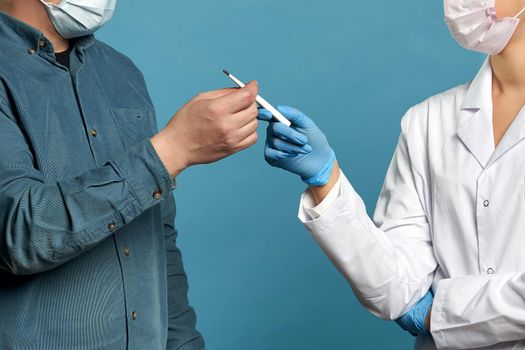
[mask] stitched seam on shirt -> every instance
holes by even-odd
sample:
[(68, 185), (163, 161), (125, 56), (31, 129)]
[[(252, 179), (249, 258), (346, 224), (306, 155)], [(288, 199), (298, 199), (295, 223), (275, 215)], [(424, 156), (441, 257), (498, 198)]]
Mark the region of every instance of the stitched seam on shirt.
[(109, 110), (112, 116), (114, 122), (117, 127), (117, 131), (120, 137), (120, 140), (123, 147), (125, 150), (126, 146), (124, 140), (125, 138), (122, 133), (121, 129), (117, 124), (117, 119), (115, 115), (115, 108), (111, 107), (112, 106), (106, 93), (104, 86), (101, 81), (98, 72), (98, 70), (93, 67), (91, 62), (90, 63), (89, 63), (92, 67), (91, 67), (97, 80), (99, 86), (103, 92), (103, 95), (106, 102), (108, 106), (110, 106)]
[[(409, 135), (411, 131), (411, 126), (413, 118), (414, 108), (416, 107), (411, 107), (407, 112), (405, 117), (407, 122), (401, 124), (401, 132), (402, 136), (405, 140), (405, 143), (409, 161), (412, 172), (412, 176), (415, 186), (414, 175), (415, 173), (421, 180), (424, 186), (426, 183), (425, 178), (422, 173), (416, 168), (412, 159), (415, 157), (419, 157), (419, 153), (417, 148), (409, 148)], [(424, 199), (424, 193), (422, 194), (419, 193), (416, 188), (416, 192), (418, 196), (419, 201), (423, 210), (428, 221), (429, 216), (427, 212), (426, 204), (421, 200)], [(403, 124), (406, 124), (406, 128), (403, 127)], [(430, 221), (429, 226), (430, 228)]]
[[(125, 203), (122, 207), (118, 209), (114, 212), (104, 217), (93, 225), (86, 225), (95, 227), (91, 230), (88, 230), (88, 226), (74, 233), (75, 232), (70, 232), (82, 237), (77, 241), (68, 241), (62, 249), (55, 249), (54, 251), (58, 253), (62, 253), (69, 248), (73, 248), (74, 243), (81, 245), (91, 240), (93, 236), (99, 233), (103, 233), (107, 227), (105, 223), (111, 218), (116, 216), (116, 214), (122, 212), (130, 206), (135, 202), (131, 200)], [(100, 242), (98, 242), (93, 245), (96, 245)]]
[[(103, 217), (101, 220), (95, 221), (90, 221), (88, 222), (77, 230), (73, 231), (73, 229), (72, 231), (67, 230), (61, 231), (69, 234), (76, 235), (86, 234), (90, 232), (89, 229), (90, 227), (97, 226), (103, 221), (121, 211), (129, 206), (133, 201), (131, 200), (127, 202), (121, 207), (116, 209), (115, 211), (108, 215)], [(52, 230), (54, 229), (50, 227), (46, 227), (42, 225), (37, 222), (33, 222), (33, 226), (45, 230)]]
[(144, 209), (142, 205), (141, 199), (137, 194), (133, 187), (132, 187), (130, 183), (119, 166), (117, 162), (111, 162), (111, 163), (117, 170), (119, 174), (119, 175), (124, 181), (127, 185), (135, 199), (139, 202), (139, 204), (141, 211), (144, 211)]

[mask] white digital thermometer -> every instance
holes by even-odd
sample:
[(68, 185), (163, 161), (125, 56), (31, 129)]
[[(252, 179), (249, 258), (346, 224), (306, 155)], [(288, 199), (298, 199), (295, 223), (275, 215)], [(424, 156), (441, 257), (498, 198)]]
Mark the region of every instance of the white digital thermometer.
[[(265, 99), (258, 95), (256, 98), (256, 102), (262, 107), (269, 111), (273, 116), (276, 119), (280, 122), (288, 126), (291, 126), (291, 122), (281, 113), (268, 102)], [(228, 70), (223, 70), (223, 71), (237, 86), (241, 88), (245, 87), (245, 84), (238, 79), (227, 71)]]

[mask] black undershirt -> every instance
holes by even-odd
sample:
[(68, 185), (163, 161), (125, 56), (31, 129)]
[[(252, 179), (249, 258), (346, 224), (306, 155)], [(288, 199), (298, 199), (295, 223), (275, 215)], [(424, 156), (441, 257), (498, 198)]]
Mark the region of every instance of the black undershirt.
[(68, 68), (69, 68), (70, 62), (70, 55), (72, 47), (72, 45), (69, 45), (69, 47), (66, 51), (60, 52), (55, 53), (55, 57), (57, 62), (62, 65)]

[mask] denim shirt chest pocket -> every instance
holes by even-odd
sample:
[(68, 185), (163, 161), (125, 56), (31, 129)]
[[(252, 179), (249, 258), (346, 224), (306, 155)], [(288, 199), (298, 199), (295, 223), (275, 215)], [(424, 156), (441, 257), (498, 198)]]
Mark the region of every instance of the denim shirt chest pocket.
[(156, 130), (155, 114), (151, 110), (135, 108), (112, 108), (112, 114), (120, 136), (125, 149), (127, 149), (139, 143), (145, 139), (151, 137), (155, 134)]

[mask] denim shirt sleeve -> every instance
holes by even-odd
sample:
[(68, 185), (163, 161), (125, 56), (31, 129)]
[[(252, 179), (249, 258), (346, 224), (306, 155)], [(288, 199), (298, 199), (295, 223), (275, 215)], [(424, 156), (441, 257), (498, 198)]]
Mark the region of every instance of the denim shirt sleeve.
[(163, 224), (164, 235), (166, 251), (167, 271), (168, 307), (168, 332), (167, 345), (166, 349), (180, 349), (183, 345), (185, 349), (200, 349), (204, 348), (204, 341), (201, 335), (196, 329), (196, 315), (194, 309), (189, 305), (188, 296), (188, 280), (183, 265), (182, 253), (176, 245), (177, 231), (174, 225), (176, 210), (174, 198), (171, 195), (162, 202)]
[(52, 269), (67, 262), (98, 243), (137, 217), (146, 210), (162, 201), (165, 196), (171, 196), (171, 179), (148, 138), (144, 140), (101, 167), (90, 169), (77, 177), (53, 183), (44, 183), (42, 174), (34, 167), (34, 161), (30, 147), (25, 140), (25, 136), (14, 121), (0, 109), (0, 268), (18, 275), (32, 274)]

